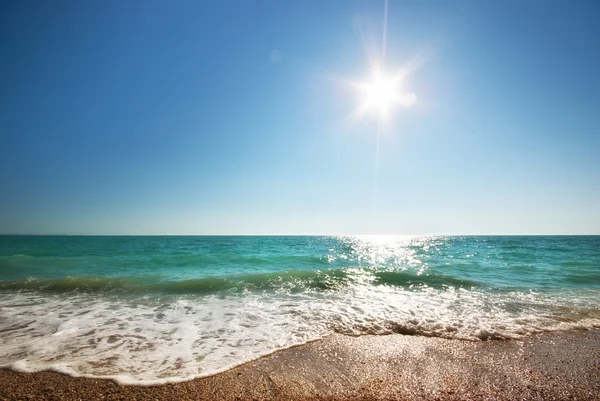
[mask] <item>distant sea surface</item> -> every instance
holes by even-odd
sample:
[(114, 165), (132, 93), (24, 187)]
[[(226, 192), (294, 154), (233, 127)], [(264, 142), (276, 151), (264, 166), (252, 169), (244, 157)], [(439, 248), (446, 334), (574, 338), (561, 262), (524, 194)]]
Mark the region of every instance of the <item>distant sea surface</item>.
[(544, 331), (600, 328), (600, 236), (433, 236), (346, 236), (342, 237), (308, 236), (174, 237), (0, 236), (0, 366), (21, 371), (54, 370), (76, 376), (112, 378), (122, 383), (150, 384), (184, 380), (212, 374), (283, 348), (318, 339), (335, 332), (351, 335), (398, 333), (480, 341), (510, 339)]

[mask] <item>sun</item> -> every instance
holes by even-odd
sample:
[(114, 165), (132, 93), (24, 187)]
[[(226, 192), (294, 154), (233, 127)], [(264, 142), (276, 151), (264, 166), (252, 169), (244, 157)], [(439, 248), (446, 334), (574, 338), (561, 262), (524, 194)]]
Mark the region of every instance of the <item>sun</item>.
[(370, 80), (357, 83), (356, 87), (359, 91), (361, 104), (357, 113), (363, 118), (366, 114), (374, 114), (382, 120), (389, 120), (394, 109), (399, 106), (410, 107), (416, 102), (416, 95), (413, 93), (403, 93), (401, 86), (403, 79), (403, 74), (399, 74), (390, 77), (379, 71), (374, 71), (371, 76)]
[(417, 97), (414, 92), (409, 92), (407, 87), (410, 87), (409, 77), (418, 67), (420, 63), (420, 56), (408, 61), (408, 63), (400, 68), (394, 68), (386, 62), (387, 45), (388, 1), (386, 0), (383, 15), (383, 32), (380, 49), (369, 46), (363, 33), (362, 37), (368, 59), (367, 58), (369, 76), (357, 80), (349, 78), (341, 77), (340, 81), (344, 84), (345, 89), (351, 89), (357, 100), (357, 107), (348, 115), (348, 121), (354, 124), (360, 123), (367, 117), (374, 117), (378, 122), (378, 130), (391, 127), (394, 115), (400, 112), (402, 108), (412, 109), (417, 101)]
[(364, 106), (368, 109), (377, 112), (382, 115), (387, 115), (391, 107), (398, 101), (399, 97), (396, 80), (391, 79), (378, 72), (373, 77), (371, 81), (363, 85)]

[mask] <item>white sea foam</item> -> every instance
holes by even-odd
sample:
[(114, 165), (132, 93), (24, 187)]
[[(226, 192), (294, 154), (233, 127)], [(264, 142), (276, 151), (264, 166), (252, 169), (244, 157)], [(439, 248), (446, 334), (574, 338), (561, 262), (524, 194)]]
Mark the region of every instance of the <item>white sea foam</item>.
[(588, 291), (571, 297), (533, 293), (493, 293), (464, 289), (450, 289), (440, 290), (425, 288), (413, 291), (398, 287), (355, 284), (338, 291), (309, 291), (297, 293), (253, 293), (203, 296), (133, 297), (127, 298), (98, 294), (65, 295), (25, 293), (0, 293), (0, 366), (22, 371), (53, 370), (75, 376), (110, 378), (124, 384), (154, 384), (179, 381), (212, 374), (283, 348), (307, 342), (335, 332), (353, 335), (366, 334), (386, 334), (394, 332), (476, 340), (480, 339), (513, 338), (540, 331), (600, 327), (600, 313), (597, 307), (600, 295), (597, 291)]

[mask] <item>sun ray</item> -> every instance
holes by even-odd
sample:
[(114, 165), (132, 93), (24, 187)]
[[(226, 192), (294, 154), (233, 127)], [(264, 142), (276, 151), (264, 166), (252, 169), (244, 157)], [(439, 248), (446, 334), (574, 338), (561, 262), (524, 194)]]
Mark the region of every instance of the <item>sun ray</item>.
[(349, 94), (355, 98), (355, 104), (343, 122), (352, 125), (359, 124), (368, 119), (377, 121), (379, 134), (385, 134), (393, 124), (394, 117), (404, 109), (413, 109), (417, 101), (417, 95), (408, 89), (410, 85), (409, 78), (426, 60), (431, 55), (430, 46), (424, 49), (399, 67), (393, 68), (389, 66), (391, 58), (388, 52), (388, 0), (384, 1), (382, 33), (381, 39), (369, 46), (362, 27), (362, 19), (357, 23), (360, 39), (365, 51), (367, 74), (363, 78), (339, 75), (333, 73), (329, 73), (329, 79), (335, 82), (345, 95)]
[[(359, 104), (350, 117), (355, 121), (359, 122), (369, 115), (373, 115), (378, 119), (380, 123), (388, 123), (391, 119), (393, 112), (400, 107), (411, 108), (416, 102), (416, 95), (411, 92), (405, 92), (403, 86), (404, 82), (410, 73), (415, 67), (412, 61), (407, 68), (402, 69), (391, 75), (387, 75), (385, 66), (387, 49), (388, 17), (388, 1), (384, 1), (383, 26), (380, 55), (379, 57), (368, 57), (368, 62), (370, 69), (370, 77), (364, 80), (351, 82), (351, 85), (360, 98)], [(361, 31), (361, 36), (364, 42), (364, 36)]]

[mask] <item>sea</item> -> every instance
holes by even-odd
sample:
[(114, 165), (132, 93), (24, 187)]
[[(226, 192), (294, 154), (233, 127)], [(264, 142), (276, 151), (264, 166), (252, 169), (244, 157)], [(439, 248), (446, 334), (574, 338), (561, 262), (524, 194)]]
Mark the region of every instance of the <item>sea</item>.
[(401, 334), (478, 341), (505, 341), (547, 331), (600, 329), (600, 236), (0, 236), (0, 367), (26, 372), (51, 370), (74, 376), (112, 379), (123, 384), (148, 385), (181, 381), (214, 374), (273, 352), (339, 333), (352, 336)]

